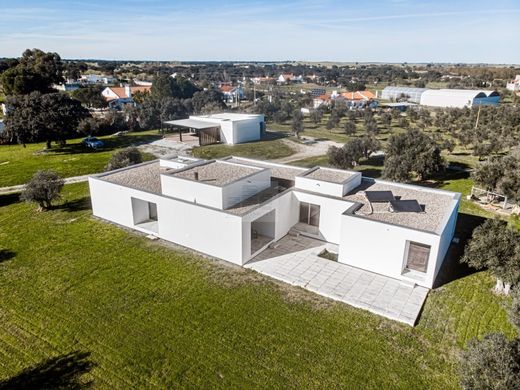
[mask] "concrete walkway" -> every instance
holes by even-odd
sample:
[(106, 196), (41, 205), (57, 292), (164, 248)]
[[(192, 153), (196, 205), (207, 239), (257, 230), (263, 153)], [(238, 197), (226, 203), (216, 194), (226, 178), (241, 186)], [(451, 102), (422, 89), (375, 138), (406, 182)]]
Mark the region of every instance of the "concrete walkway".
[[(22, 191), (24, 187), (24, 184), (20, 185), (19, 185), (4, 187), (0, 187), (0, 195), (4, 195), (13, 193), (17, 193)], [(64, 179), (65, 183), (65, 184), (69, 184), (83, 182), (87, 181), (90, 175), (81, 175), (83, 176), (79, 176), (69, 177)]]
[(429, 290), (423, 287), (403, 283), (398, 280), (380, 275), (319, 257), (317, 256), (325, 249), (336, 254), (338, 246), (302, 236), (296, 237), (288, 235), (277, 242), (277, 248), (268, 248), (244, 266), (279, 280), (301, 287), (319, 294), (403, 323), (413, 326), (416, 321)]

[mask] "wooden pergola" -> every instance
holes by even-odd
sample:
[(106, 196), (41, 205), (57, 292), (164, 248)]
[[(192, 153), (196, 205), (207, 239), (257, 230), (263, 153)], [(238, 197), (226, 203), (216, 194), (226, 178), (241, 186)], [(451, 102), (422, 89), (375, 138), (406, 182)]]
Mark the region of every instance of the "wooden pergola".
[(179, 129), (179, 139), (182, 143), (182, 130), (187, 129), (191, 132), (195, 131), (198, 137), (199, 141), (199, 146), (201, 146), (219, 143), (221, 142), (220, 131), (220, 124), (215, 122), (209, 122), (192, 119), (182, 119), (178, 120), (175, 120), (163, 122), (166, 124)]

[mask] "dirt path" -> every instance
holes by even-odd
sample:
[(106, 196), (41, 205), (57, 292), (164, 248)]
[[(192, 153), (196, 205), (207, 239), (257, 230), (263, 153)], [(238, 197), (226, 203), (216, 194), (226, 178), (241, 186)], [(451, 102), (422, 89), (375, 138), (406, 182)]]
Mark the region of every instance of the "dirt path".
[(330, 146), (342, 147), (343, 144), (336, 142), (328, 140), (324, 141), (318, 141), (314, 143), (308, 144), (299, 143), (286, 139), (281, 140), (290, 147), (296, 151), (296, 153), (290, 156), (275, 160), (277, 162), (284, 163), (288, 163), (312, 157), (316, 157), (326, 155), (328, 150)]
[[(24, 189), (24, 184), (20, 185), (10, 186), (4, 187), (0, 187), (0, 195), (2, 195), (20, 192)], [(83, 182), (87, 181), (90, 175), (83, 175), (79, 176), (69, 177), (64, 179), (65, 183), (65, 184), (69, 184)]]

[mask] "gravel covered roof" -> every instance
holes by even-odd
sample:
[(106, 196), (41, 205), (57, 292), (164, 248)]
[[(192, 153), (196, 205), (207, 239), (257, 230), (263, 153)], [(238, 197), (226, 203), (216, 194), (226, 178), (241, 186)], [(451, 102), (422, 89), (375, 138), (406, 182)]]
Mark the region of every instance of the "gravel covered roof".
[(161, 184), (160, 175), (164, 170), (160, 165), (158, 161), (134, 167), (118, 171), (101, 176), (101, 179), (114, 183), (129, 187), (154, 193), (161, 194)]
[(206, 164), (192, 166), (186, 169), (174, 172), (170, 175), (195, 181), (195, 173), (198, 173), (198, 181), (204, 183), (218, 186), (222, 186), (249, 175), (255, 173), (259, 172), (259, 170), (255, 168), (242, 165), (229, 163), (218, 161), (214, 161)]
[[(437, 232), (447, 214), (451, 211), (453, 199), (453, 194), (432, 191), (426, 188), (422, 189), (417, 187), (405, 186), (389, 183), (382, 183), (367, 179), (363, 179), (362, 184), (353, 191), (345, 196), (344, 199), (364, 204), (360, 209), (356, 210), (355, 214), (369, 219), (432, 232)], [(362, 192), (366, 190), (371, 191), (392, 191), (394, 196), (403, 200), (414, 199), (424, 208), (424, 212), (420, 213), (410, 212), (393, 213), (389, 211), (389, 205), (387, 202), (381, 203), (372, 203), (372, 213), (370, 213), (370, 204)]]
[(295, 176), (304, 172), (308, 169), (304, 168), (300, 168), (287, 165), (288, 166), (280, 166), (259, 161), (251, 161), (237, 157), (233, 157), (225, 161), (227, 161), (256, 167), (267, 168), (271, 170), (271, 177), (288, 180), (295, 180)]
[(342, 183), (350, 177), (354, 175), (354, 173), (347, 171), (335, 170), (323, 168), (319, 167), (319, 168), (312, 171), (304, 175), (304, 177), (317, 180), (326, 181), (334, 183)]

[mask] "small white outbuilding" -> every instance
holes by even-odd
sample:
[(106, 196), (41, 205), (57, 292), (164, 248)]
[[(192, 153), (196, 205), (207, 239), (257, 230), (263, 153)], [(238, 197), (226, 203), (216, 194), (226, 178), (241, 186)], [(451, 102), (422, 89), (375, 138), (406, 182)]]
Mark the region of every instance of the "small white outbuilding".
[(165, 124), (175, 127), (187, 129), (199, 137), (199, 144), (204, 145), (214, 143), (236, 144), (260, 140), (265, 131), (265, 120), (263, 114), (224, 113), (216, 114), (192, 116), (186, 119), (166, 121)]

